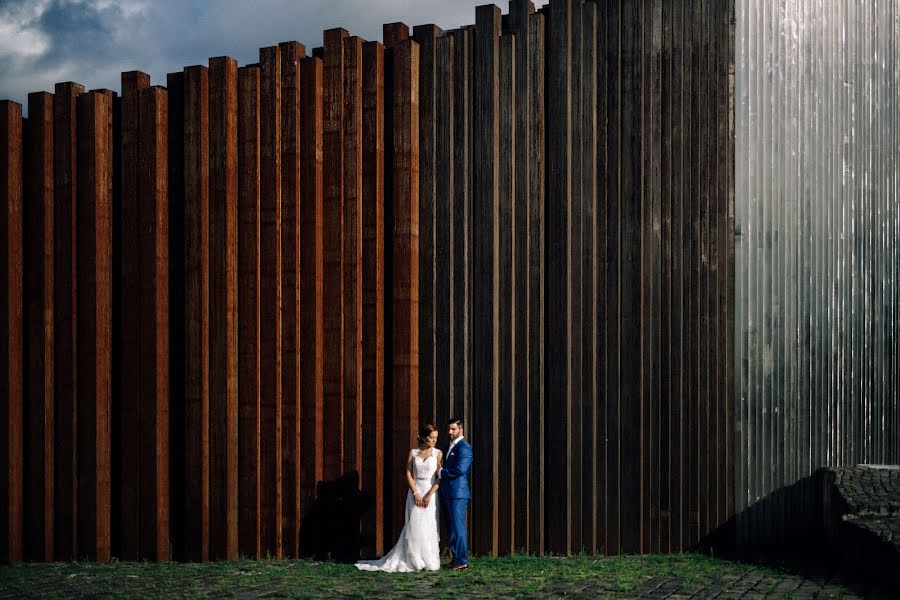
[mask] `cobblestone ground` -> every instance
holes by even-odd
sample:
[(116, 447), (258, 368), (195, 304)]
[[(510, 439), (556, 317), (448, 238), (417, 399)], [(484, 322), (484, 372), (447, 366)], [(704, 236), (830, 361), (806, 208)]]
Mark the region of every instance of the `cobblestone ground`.
[(890, 547), (896, 560), (900, 560), (900, 469), (896, 465), (882, 468), (862, 467), (846, 467), (833, 469), (834, 477), (834, 487), (838, 496), (836, 509), (843, 514), (842, 520), (849, 526), (854, 526)]
[(403, 574), (362, 573), (347, 565), (301, 561), (246, 561), (200, 565), (131, 563), (90, 564), (18, 565), (0, 568), (0, 599), (50, 598), (132, 599), (139, 598), (367, 598), (371, 600), (386, 598), (633, 598), (681, 600), (705, 598), (736, 599), (789, 598), (796, 600), (816, 598), (888, 598), (892, 596), (838, 572), (813, 565), (775, 567), (728, 561), (700, 555), (598, 558), (518, 557), (474, 560), (470, 570), (456, 574), (445, 569), (435, 573)]

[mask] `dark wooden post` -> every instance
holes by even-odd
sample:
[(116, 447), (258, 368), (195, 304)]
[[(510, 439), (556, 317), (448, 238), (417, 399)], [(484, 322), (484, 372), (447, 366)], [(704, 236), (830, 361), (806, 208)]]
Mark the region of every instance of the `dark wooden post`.
[(323, 334), (323, 118), (323, 87), (324, 67), (321, 59), (307, 58), (300, 61), (300, 198), (299, 202), (300, 244), (300, 280), (299, 284), (300, 322), (299, 352), (300, 374), (300, 445), (300, 513), (304, 515), (315, 499), (317, 482), (323, 479)]
[(281, 56), (281, 183), (282, 205), (281, 238), (282, 268), (281, 280), (282, 290), (282, 481), (283, 545), (285, 556), (297, 558), (299, 549), (300, 503), (301, 440), (300, 423), (301, 382), (300, 377), (300, 288), (301, 278), (300, 195), (301, 145), (300, 120), (300, 62), (305, 56), (305, 47), (297, 42), (286, 42), (279, 45)]
[(110, 422), (112, 317), (111, 313), (112, 237), (112, 182), (113, 163), (112, 131), (113, 93), (105, 91), (93, 91), (78, 98), (78, 299), (78, 552), (96, 561), (107, 561), (110, 556), (110, 458), (111, 426)]
[(130, 242), (140, 246), (140, 305), (139, 366), (141, 373), (139, 431), (139, 456), (138, 465), (140, 486), (139, 509), (139, 557), (166, 561), (169, 557), (169, 456), (168, 452), (169, 430), (169, 305), (168, 288), (169, 268), (168, 245), (168, 92), (162, 87), (152, 87), (140, 92), (140, 128), (138, 193), (139, 215), (139, 236)]
[(552, 510), (545, 512), (545, 550), (556, 553), (568, 553), (571, 548), (571, 525), (572, 476), (568, 449), (570, 444), (572, 415), (570, 338), (571, 318), (568, 293), (570, 286), (569, 257), (569, 223), (572, 199), (571, 165), (572, 147), (571, 139), (572, 97), (571, 84), (573, 0), (553, 0), (550, 5), (547, 61), (548, 87), (546, 113), (547, 141), (546, 167), (547, 171), (545, 297), (547, 305), (554, 307), (545, 315), (545, 403), (553, 408), (553, 415), (546, 419), (545, 496), (559, 499)]
[(332, 480), (340, 476), (344, 463), (344, 408), (343, 404), (344, 364), (344, 302), (343, 251), (344, 221), (343, 207), (344, 185), (343, 145), (344, 129), (344, 41), (348, 33), (342, 29), (332, 29), (324, 33), (325, 52), (324, 95), (324, 213), (323, 217), (324, 237), (324, 297), (323, 301), (324, 335), (324, 479)]
[(362, 97), (362, 40), (356, 36), (344, 38), (343, 113), (343, 355), (343, 393), (344, 415), (343, 422), (344, 434), (343, 472), (360, 472), (362, 468), (362, 409), (361, 405), (362, 387), (362, 201), (362, 116), (363, 112)]
[(281, 244), (281, 69), (280, 48), (274, 46), (260, 49), (260, 275), (261, 279), (260, 298), (261, 341), (260, 354), (262, 372), (260, 393), (261, 519), (260, 525), (262, 549), (278, 559), (282, 556), (282, 418), (281, 412), (282, 370), (282, 300), (281, 277), (282, 273)]
[(54, 524), (55, 559), (70, 560), (77, 556), (77, 316), (77, 202), (77, 132), (76, 109), (77, 97), (84, 92), (83, 86), (72, 82), (56, 84), (54, 98), (54, 361), (55, 413)]
[[(408, 38), (392, 48), (392, 216), (392, 288), (393, 292), (392, 323), (392, 452), (390, 463), (393, 473), (402, 473), (418, 422), (419, 414), (418, 357), (419, 351), (418, 328), (418, 279), (419, 275), (418, 252), (418, 162), (419, 158), (418, 111), (419, 45)], [(391, 540), (396, 537), (403, 525), (403, 504), (396, 500), (393, 505)], [(400, 477), (393, 477), (390, 483), (393, 489), (391, 498), (397, 500), (404, 497), (405, 484)]]
[(24, 491), (25, 525), (25, 559), (39, 561), (52, 561), (54, 557), (54, 527), (53, 523), (54, 493), (54, 327), (53, 316), (54, 285), (53, 128), (53, 95), (45, 92), (28, 94), (29, 117), (25, 125), (25, 133), (23, 238), (24, 244), (24, 295), (25, 353), (24, 408), (28, 434), (25, 461), (28, 483)]
[(184, 371), (185, 401), (185, 525), (184, 529), (185, 559), (196, 562), (206, 562), (209, 557), (209, 115), (208, 106), (209, 92), (208, 67), (193, 66), (184, 69), (184, 128), (183, 132), (184, 164), (184, 329), (185, 365)]
[(238, 463), (239, 553), (257, 559), (262, 556), (260, 534), (260, 313), (260, 112), (260, 75), (258, 66), (241, 67), (238, 72), (238, 186), (238, 351), (239, 355), (238, 390), (239, 431)]
[(238, 556), (238, 274), (238, 196), (237, 123), (238, 115), (237, 62), (230, 57), (216, 57), (209, 60), (209, 290), (210, 298), (209, 315), (210, 467), (210, 558), (233, 560)]
[(473, 469), (472, 536), (474, 552), (498, 554), (498, 533), (499, 455), (493, 450), (499, 431), (499, 333), (497, 329), (499, 316), (499, 171), (499, 39), (501, 28), (501, 11), (494, 5), (477, 6), (474, 40), (473, 183), (473, 223), (476, 234), (473, 243), (473, 297), (479, 300), (473, 303), (473, 365), (473, 395), (471, 422), (465, 424), (469, 438), (473, 445), (474, 460)]
[(499, 349), (498, 375), (499, 379), (497, 425), (500, 439), (506, 440), (507, 452), (498, 453), (498, 553), (506, 555), (515, 548), (513, 536), (516, 500), (513, 491), (516, 456), (515, 452), (517, 432), (515, 428), (516, 405), (517, 401), (514, 379), (517, 366), (514, 328), (518, 304), (515, 292), (518, 265), (514, 250), (514, 244), (519, 233), (516, 221), (516, 158), (518, 141), (515, 134), (517, 108), (515, 95), (517, 84), (516, 39), (514, 35), (506, 34), (501, 37), (499, 49), (499, 107), (499, 161), (497, 165), (499, 180), (498, 212), (499, 218), (497, 222), (499, 241), (498, 266), (499, 319), (497, 326)]
[(121, 263), (120, 284), (122, 302), (118, 325), (123, 345), (120, 359), (121, 373), (117, 379), (121, 389), (115, 390), (113, 401), (113, 414), (120, 432), (118, 436), (120, 447), (116, 448), (118, 469), (117, 478), (118, 520), (116, 524), (117, 556), (123, 560), (138, 560), (142, 558), (140, 554), (140, 523), (141, 519), (140, 488), (140, 413), (142, 394), (141, 350), (142, 286), (142, 262), (140, 238), (141, 214), (139, 197), (140, 183), (140, 103), (141, 91), (150, 85), (150, 76), (137, 70), (121, 74), (122, 95), (121, 106), (121, 182), (120, 198), (122, 217), (121, 246), (116, 249)]
[(529, 124), (530, 145), (529, 149), (528, 202), (528, 327), (527, 331), (528, 363), (528, 451), (526, 459), (530, 469), (537, 470), (539, 475), (530, 477), (527, 498), (528, 530), (528, 550), (539, 555), (544, 549), (544, 527), (545, 503), (543, 482), (545, 477), (544, 432), (544, 377), (545, 293), (544, 289), (545, 251), (545, 208), (544, 201), (545, 181), (544, 177), (545, 153), (545, 15), (536, 13), (529, 17), (528, 94), (532, 103)]
[(377, 42), (368, 42), (363, 46), (362, 197), (362, 354), (362, 425), (365, 431), (362, 441), (362, 454), (365, 467), (362, 472), (361, 487), (373, 496), (374, 508), (363, 521), (363, 537), (374, 541), (368, 552), (378, 556), (384, 553), (384, 483), (385, 469), (384, 418), (385, 340), (384, 316), (385, 306), (385, 213), (385, 53), (384, 46)]
[(0, 224), (0, 267), (2, 271), (4, 292), (0, 298), (2, 332), (0, 332), (0, 354), (5, 361), (0, 372), (0, 416), (4, 429), (4, 437), (0, 453), (0, 493), (4, 494), (0, 507), (0, 561), (5, 563), (21, 561), (23, 556), (23, 478), (23, 365), (23, 213), (23, 126), (21, 104), (5, 100), (0, 103), (0, 193), (4, 210)]

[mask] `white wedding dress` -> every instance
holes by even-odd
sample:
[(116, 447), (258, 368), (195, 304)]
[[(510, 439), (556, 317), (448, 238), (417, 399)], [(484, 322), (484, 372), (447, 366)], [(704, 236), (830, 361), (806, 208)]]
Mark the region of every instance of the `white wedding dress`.
[[(427, 507), (417, 507), (412, 492), (408, 490), (406, 499), (405, 524), (395, 546), (379, 560), (360, 561), (355, 564), (359, 570), (394, 572), (411, 572), (423, 570), (439, 571), (440, 565), (438, 521), (438, 493), (433, 494)], [(422, 498), (437, 481), (438, 449), (433, 449), (431, 455), (423, 459), (419, 457), (419, 449), (411, 450), (413, 475), (418, 492)]]

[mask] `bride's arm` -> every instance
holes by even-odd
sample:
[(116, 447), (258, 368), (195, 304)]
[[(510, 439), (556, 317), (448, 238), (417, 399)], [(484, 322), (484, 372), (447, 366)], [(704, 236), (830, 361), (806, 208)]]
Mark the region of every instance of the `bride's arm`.
[(423, 498), (423, 504), (427, 507), (430, 499), (439, 488), (440, 480), (437, 476), (437, 472), (440, 472), (442, 465), (442, 453), (438, 452), (437, 459), (437, 470), (434, 479), (434, 483), (428, 492)]
[(416, 488), (413, 472), (413, 465), (414, 451), (411, 449), (408, 459), (406, 475), (408, 486), (414, 497), (415, 502), (417, 506), (422, 506), (422, 500)]

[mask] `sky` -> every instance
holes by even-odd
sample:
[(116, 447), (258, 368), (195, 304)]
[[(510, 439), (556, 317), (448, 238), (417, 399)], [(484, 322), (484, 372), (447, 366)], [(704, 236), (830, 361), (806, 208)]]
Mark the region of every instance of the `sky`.
[[(339, 26), (367, 40), (382, 40), (382, 24), (400, 21), (412, 26), (433, 23), (447, 30), (475, 22), (475, 6), (488, 0), (0, 0), (0, 99), (11, 99), (26, 105), (28, 92), (53, 90), (56, 82), (75, 81), (89, 89), (106, 88), (119, 92), (121, 71), (141, 70), (150, 74), (152, 84), (165, 85), (166, 74), (190, 65), (208, 64), (208, 57), (227, 55), (236, 59), (240, 65), (258, 61), (258, 48), (295, 40), (305, 44), (308, 51), (322, 44), (322, 31)], [(507, 0), (496, 2), (505, 14), (508, 10)], [(546, 0), (536, 0), (535, 5), (541, 7)]]

